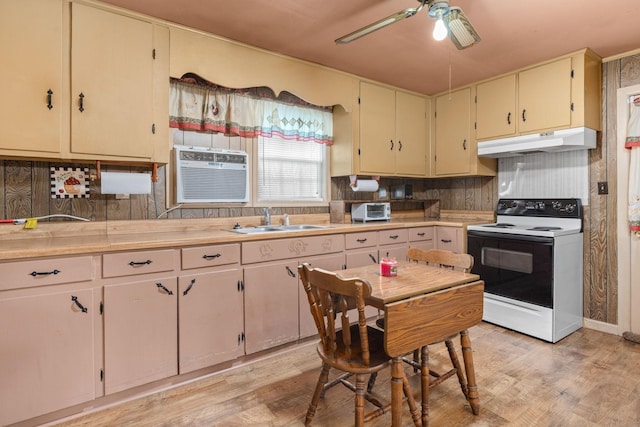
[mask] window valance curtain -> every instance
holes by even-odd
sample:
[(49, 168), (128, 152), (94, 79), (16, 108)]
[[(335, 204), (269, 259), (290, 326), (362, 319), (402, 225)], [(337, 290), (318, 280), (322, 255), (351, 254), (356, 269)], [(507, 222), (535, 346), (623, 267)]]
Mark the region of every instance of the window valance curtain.
[(240, 89), (231, 89), (204, 82), (195, 77), (185, 77), (181, 79), (170, 79), (170, 127), (186, 130), (208, 132), (218, 132), (245, 137), (254, 137), (259, 136), (272, 137), (276, 136), (286, 140), (307, 141), (330, 145), (333, 143), (332, 128), (332, 108), (312, 106), (290, 95), (284, 95), (288, 101), (277, 99), (268, 88)]

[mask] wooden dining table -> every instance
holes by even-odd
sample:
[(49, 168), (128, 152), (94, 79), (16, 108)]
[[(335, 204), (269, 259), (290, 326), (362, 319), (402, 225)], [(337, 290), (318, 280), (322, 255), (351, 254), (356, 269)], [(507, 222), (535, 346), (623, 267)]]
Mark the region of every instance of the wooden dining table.
[(377, 264), (337, 271), (338, 275), (343, 278), (352, 278), (357, 277), (368, 281), (372, 289), (371, 296), (367, 299), (366, 303), (385, 312), (384, 340), (385, 350), (392, 359), (391, 387), (392, 413), (392, 426), (402, 426), (402, 407), (403, 397), (402, 371), (403, 367), (402, 356), (415, 350), (422, 349), (421, 366), (422, 426), (428, 425), (429, 377), (427, 345), (442, 341), (460, 333), (467, 388), (465, 393), (474, 414), (479, 413), (479, 402), (470, 339), (466, 329), (482, 321), (484, 283), (477, 274), (467, 273), (406, 261), (398, 261), (397, 276), (388, 277), (380, 275), (380, 266)]

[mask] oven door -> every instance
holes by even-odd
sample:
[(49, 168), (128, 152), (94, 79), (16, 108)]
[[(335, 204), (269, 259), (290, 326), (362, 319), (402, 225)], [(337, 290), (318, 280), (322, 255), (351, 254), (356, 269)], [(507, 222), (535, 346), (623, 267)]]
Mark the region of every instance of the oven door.
[(485, 292), (553, 309), (553, 237), (544, 237), (496, 233), (471, 230), (467, 232), (468, 238), (468, 253), (474, 257), (474, 266), (471, 273), (479, 274), (485, 283)]

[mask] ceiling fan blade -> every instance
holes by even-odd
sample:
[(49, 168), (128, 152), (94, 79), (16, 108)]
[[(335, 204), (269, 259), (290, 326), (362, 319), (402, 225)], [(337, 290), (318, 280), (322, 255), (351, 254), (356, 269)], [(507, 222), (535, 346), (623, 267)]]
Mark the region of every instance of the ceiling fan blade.
[(457, 7), (450, 7), (448, 11), (443, 15), (443, 19), (448, 29), (449, 37), (456, 47), (460, 50), (464, 49), (480, 41), (481, 39), (461, 9)]
[(424, 5), (424, 3), (417, 8), (409, 8), (389, 16), (359, 29), (351, 33), (334, 40), (336, 44), (345, 44), (355, 40), (403, 19), (411, 17), (420, 11)]

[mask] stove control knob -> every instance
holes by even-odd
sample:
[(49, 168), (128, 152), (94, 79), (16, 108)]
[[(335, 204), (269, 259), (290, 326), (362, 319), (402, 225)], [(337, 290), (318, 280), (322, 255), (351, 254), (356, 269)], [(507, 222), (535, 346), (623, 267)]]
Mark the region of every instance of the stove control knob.
[(551, 203), (553, 204), (552, 205), (553, 209), (557, 210), (561, 210), (562, 206), (561, 202), (555, 201)]
[(516, 201), (512, 201), (511, 203), (511, 207), (514, 208), (518, 206), (518, 202)]
[(536, 210), (540, 211), (544, 211), (545, 209), (545, 203), (541, 201), (540, 201), (536, 203)]
[(576, 205), (575, 204), (567, 204), (565, 207), (566, 212), (573, 213), (576, 207)]

